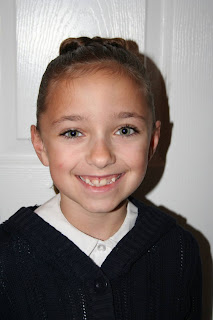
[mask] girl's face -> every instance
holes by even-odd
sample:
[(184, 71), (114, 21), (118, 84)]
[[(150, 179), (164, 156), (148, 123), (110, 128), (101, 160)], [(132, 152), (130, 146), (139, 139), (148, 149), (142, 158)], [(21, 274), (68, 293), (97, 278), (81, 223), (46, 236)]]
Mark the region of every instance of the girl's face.
[(77, 209), (92, 213), (105, 212), (113, 212), (121, 203), (125, 204), (124, 200), (136, 190), (143, 180), (147, 167), (148, 160), (157, 147), (160, 131), (160, 122), (155, 123), (157, 128), (153, 131), (152, 117), (144, 96), (135, 83), (126, 76), (109, 74), (103, 71), (99, 71), (94, 74), (85, 75), (73, 80), (61, 80), (50, 88), (47, 103), (47, 111), (41, 115), (40, 128), (40, 135), (32, 125), (32, 140), (36, 151), (43, 164), (50, 167), (50, 172), (54, 183), (61, 195), (61, 206)]

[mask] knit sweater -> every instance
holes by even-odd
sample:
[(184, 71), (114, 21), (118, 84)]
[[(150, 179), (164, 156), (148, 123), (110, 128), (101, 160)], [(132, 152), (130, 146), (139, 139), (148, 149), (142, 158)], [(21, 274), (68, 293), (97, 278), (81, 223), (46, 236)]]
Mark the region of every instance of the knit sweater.
[(36, 207), (23, 208), (0, 226), (0, 319), (5, 320), (75, 320), (114, 320), (160, 320), (201, 320), (201, 280), (200, 261), (198, 247), (193, 237), (175, 223), (174, 219), (155, 208), (149, 207), (135, 200), (130, 200), (138, 207), (139, 213), (135, 226), (115, 247), (100, 268), (72, 242), (38, 216), (34, 211)]

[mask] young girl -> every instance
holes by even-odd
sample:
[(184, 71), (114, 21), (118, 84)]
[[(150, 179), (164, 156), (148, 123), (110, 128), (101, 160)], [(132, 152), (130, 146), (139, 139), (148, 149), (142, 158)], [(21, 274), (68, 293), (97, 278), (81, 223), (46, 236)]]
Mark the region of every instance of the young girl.
[(128, 47), (128, 43), (122, 39), (82, 38), (77, 39), (69, 38), (61, 44), (59, 56), (49, 64), (42, 78), (37, 104), (37, 125), (31, 127), (32, 142), (36, 152), (43, 165), (49, 166), (54, 185), (60, 191), (56, 196), (41, 206), (22, 208), (1, 226), (0, 233), (1, 242), (0, 251), (0, 319), (40, 319), (106, 320), (161, 319), (166, 320), (201, 319), (201, 280), (200, 262), (197, 244), (191, 235), (179, 227), (172, 218), (154, 208), (149, 207), (130, 197), (143, 180), (149, 160), (155, 152), (160, 137), (160, 122), (156, 121), (152, 96), (143, 63)]

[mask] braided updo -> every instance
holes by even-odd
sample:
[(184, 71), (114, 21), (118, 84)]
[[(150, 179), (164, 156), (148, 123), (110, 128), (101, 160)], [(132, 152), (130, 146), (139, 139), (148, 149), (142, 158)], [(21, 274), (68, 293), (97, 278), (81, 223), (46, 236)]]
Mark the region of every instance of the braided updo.
[(153, 125), (155, 122), (155, 115), (153, 98), (143, 61), (140, 57), (137, 46), (133, 41), (126, 41), (121, 38), (115, 38), (109, 39), (97, 37), (92, 38), (84, 37), (78, 38), (68, 38), (61, 43), (59, 51), (59, 56), (50, 62), (42, 78), (37, 101), (37, 127), (39, 131), (39, 121), (41, 114), (45, 112), (46, 108), (46, 102), (49, 88), (52, 82), (56, 82), (61, 79), (67, 78), (71, 79), (78, 76), (104, 69), (111, 70), (112, 72), (126, 75), (133, 79), (143, 91), (147, 100), (147, 103), (152, 113), (153, 119)]

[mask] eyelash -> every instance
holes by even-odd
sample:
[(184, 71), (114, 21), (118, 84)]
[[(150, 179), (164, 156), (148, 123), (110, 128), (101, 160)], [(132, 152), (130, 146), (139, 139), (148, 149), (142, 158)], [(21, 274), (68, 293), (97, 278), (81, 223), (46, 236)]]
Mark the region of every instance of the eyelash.
[(123, 126), (116, 131), (117, 132), (122, 130), (123, 129), (127, 129), (125, 128), (131, 129), (135, 132), (132, 133), (127, 135), (125, 134), (121, 135), (123, 134), (120, 134), (122, 138), (123, 137), (130, 137), (139, 133), (141, 132), (138, 130), (139, 129), (131, 125), (125, 124), (127, 125)]
[[(79, 131), (75, 129), (71, 129), (69, 130), (68, 130), (60, 134), (60, 136), (62, 136), (66, 138), (67, 139), (76, 139), (84, 135)], [(130, 137), (139, 133), (141, 132), (135, 127), (127, 124), (127, 125), (121, 127), (115, 132), (118, 132), (124, 129), (129, 128), (127, 129), (131, 129), (135, 132), (128, 134), (117, 134), (119, 135), (123, 138), (126, 137)], [(81, 135), (79, 136), (68, 136), (67, 134), (72, 132), (74, 133), (78, 133)]]
[(59, 135), (62, 136), (63, 136), (67, 139), (74, 139), (79, 138), (79, 136), (75, 137), (77, 136), (67, 136), (67, 134), (71, 132), (80, 133), (82, 137), (84, 135), (79, 131), (75, 129), (71, 129), (66, 131), (63, 133)]

